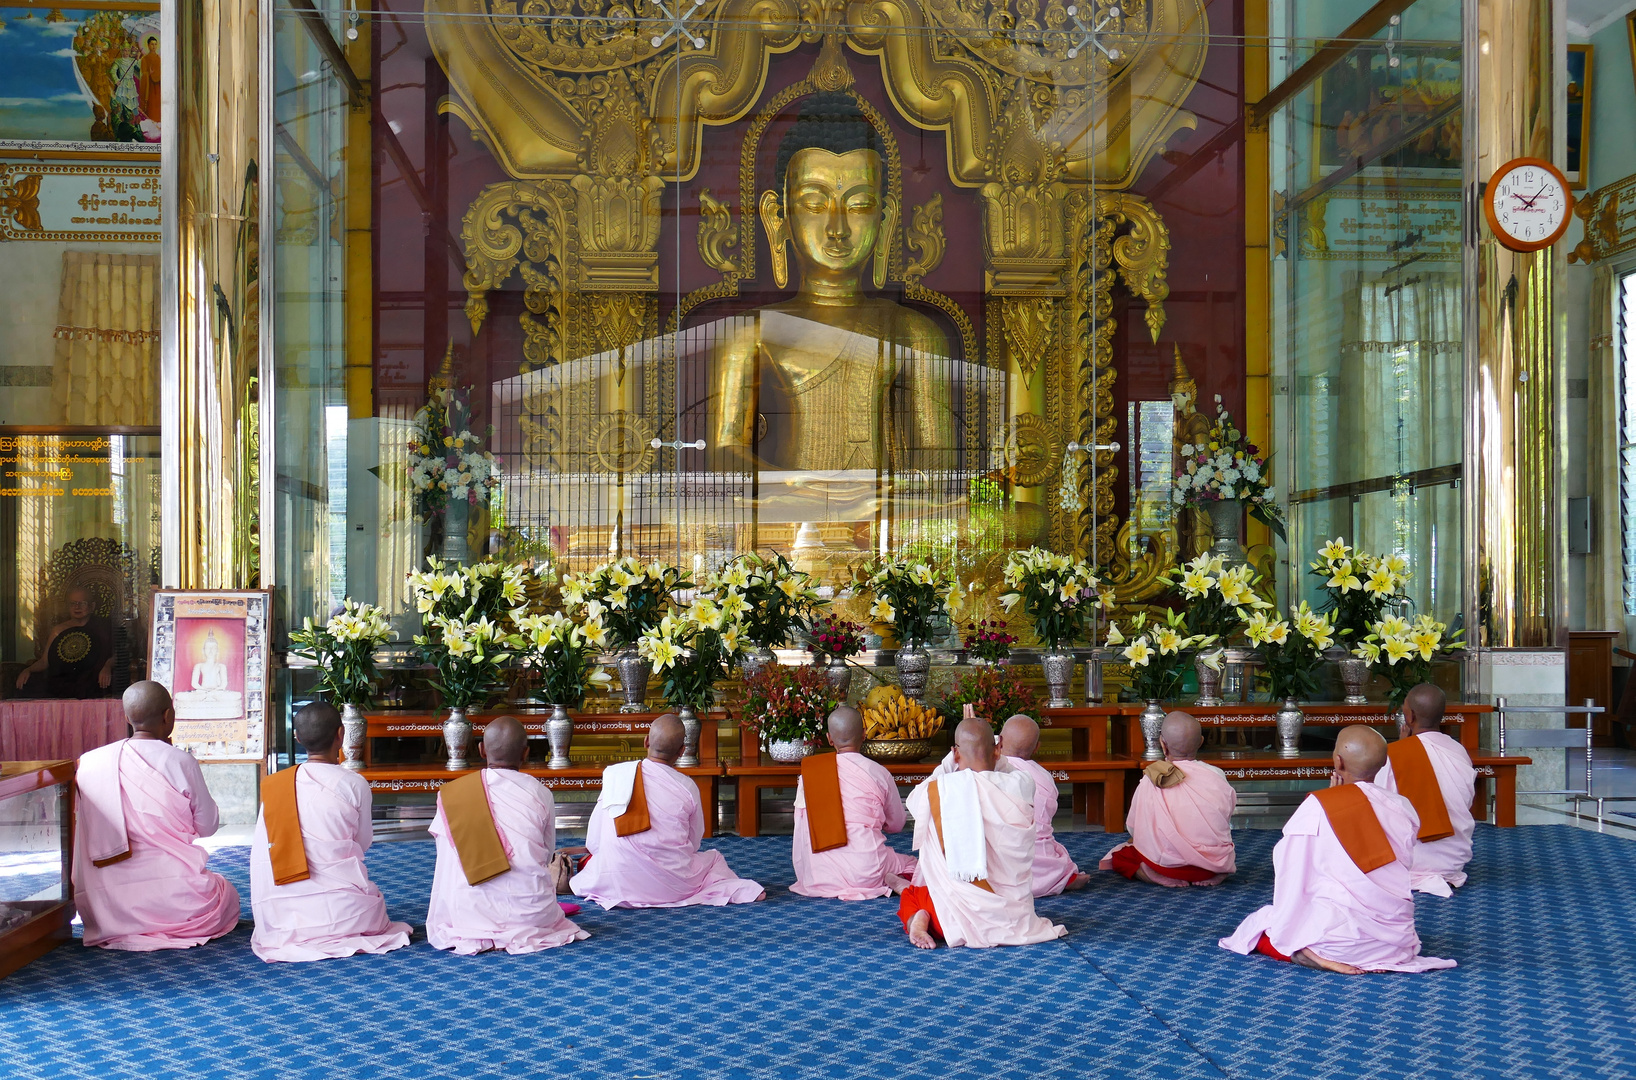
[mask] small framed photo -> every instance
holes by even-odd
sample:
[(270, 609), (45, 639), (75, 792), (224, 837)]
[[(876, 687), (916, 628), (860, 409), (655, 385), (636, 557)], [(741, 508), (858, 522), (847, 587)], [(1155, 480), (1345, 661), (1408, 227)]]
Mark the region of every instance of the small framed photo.
[(1572, 190), (1584, 190), (1588, 184), (1590, 143), (1592, 131), (1592, 101), (1594, 46), (1587, 44), (1570, 44), (1567, 48), (1566, 99), (1566, 156), (1564, 173)]
[(262, 761), (267, 740), (265, 696), (270, 677), (267, 615), (271, 596), (267, 591), (161, 590), (154, 592), (149, 676), (171, 691), (177, 720), (171, 742), (190, 751), (201, 761)]

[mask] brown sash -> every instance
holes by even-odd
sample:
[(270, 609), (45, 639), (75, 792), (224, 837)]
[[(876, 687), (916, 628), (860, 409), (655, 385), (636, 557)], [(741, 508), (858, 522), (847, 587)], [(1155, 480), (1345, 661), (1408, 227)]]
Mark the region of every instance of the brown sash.
[(644, 789), (643, 768), (639, 762), (636, 770), (630, 800), (625, 811), (614, 819), (617, 836), (624, 837), (639, 834), (647, 831), (652, 828)]
[(1173, 763), (1165, 760), (1149, 763), (1143, 770), (1147, 778), (1157, 787), (1161, 789), (1166, 789), (1177, 786), (1185, 782), (1187, 778), (1186, 773)]
[[(940, 851), (945, 850), (942, 840), (943, 827), (942, 822), (940, 797), (936, 779), (929, 781), (928, 794), (930, 807)], [(986, 879), (976, 879), (970, 883), (992, 894), (994, 890)]]
[(479, 770), (444, 785), (439, 794), (439, 801), (449, 828), (450, 838), (458, 854), (468, 885), (476, 886), (511, 869), (494, 821), (483, 773)]
[(1367, 795), (1355, 783), (1318, 790), (1313, 793), (1324, 810), (1332, 829), (1345, 850), (1362, 872), (1367, 873), (1396, 861), (1397, 857)]
[(1420, 819), (1418, 839), (1423, 842), (1430, 842), (1453, 836), (1455, 831), (1449, 817), (1447, 805), (1426, 747), (1417, 736), (1412, 735), (1392, 743), (1387, 749), (1397, 791), (1413, 805)]
[(848, 839), (838, 771), (838, 753), (808, 755), (802, 760), (800, 771), (806, 806), (812, 852), (816, 853), (846, 846)]
[(296, 790), (296, 781), (300, 765), (274, 773), (264, 781), (262, 789), (264, 826), (269, 844), (269, 856), (275, 885), (284, 885), (307, 880), (310, 875), (300, 823)]

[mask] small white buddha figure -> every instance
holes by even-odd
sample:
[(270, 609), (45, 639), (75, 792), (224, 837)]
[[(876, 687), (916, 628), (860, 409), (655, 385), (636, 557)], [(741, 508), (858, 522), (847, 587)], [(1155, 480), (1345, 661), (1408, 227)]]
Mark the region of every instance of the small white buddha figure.
[(177, 693), (173, 699), (178, 719), (196, 720), (215, 719), (237, 719), (243, 716), (242, 694), (229, 689), (227, 666), (220, 661), (220, 644), (214, 631), (209, 631), (202, 647), (200, 661), (194, 665), (189, 683), (190, 689)]

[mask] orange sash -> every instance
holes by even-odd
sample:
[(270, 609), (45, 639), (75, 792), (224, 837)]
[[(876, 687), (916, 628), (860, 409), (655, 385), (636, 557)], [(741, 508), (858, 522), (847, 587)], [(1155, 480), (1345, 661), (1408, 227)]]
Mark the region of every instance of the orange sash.
[[(940, 851), (945, 849), (942, 840), (943, 828), (941, 814), (941, 805), (937, 782), (934, 778), (928, 784), (928, 794), (931, 813)], [(986, 879), (976, 879), (970, 883), (992, 894), (994, 890)]]
[(269, 844), (269, 856), (275, 885), (285, 885), (306, 880), (310, 875), (300, 823), (296, 787), (299, 765), (290, 769), (274, 773), (264, 781), (262, 789), (264, 825)]
[(1360, 870), (1367, 873), (1396, 861), (1397, 857), (1367, 795), (1355, 783), (1319, 790), (1314, 793), (1340, 843)]
[(848, 839), (838, 771), (838, 753), (808, 755), (802, 760), (800, 771), (808, 819), (811, 850), (816, 853), (846, 846)]
[(1397, 791), (1413, 805), (1420, 819), (1418, 839), (1423, 842), (1430, 842), (1453, 836), (1455, 831), (1449, 817), (1446, 801), (1427, 751), (1417, 736), (1412, 735), (1389, 744), (1388, 754)]
[(622, 837), (640, 834), (652, 828), (645, 793), (642, 767), (639, 763), (635, 775), (630, 800), (625, 811), (614, 819), (616, 835)]
[(475, 886), (510, 870), (511, 866), (497, 831), (482, 772), (471, 773), (444, 785), (439, 794), (439, 801), (449, 828), (450, 838), (455, 848), (468, 884)]

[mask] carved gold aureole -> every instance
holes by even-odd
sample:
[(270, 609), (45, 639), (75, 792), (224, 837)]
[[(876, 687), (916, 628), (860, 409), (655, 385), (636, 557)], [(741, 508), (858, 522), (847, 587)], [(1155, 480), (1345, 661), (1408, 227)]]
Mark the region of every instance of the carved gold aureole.
[[(853, 94), (886, 145), (879, 236), (864, 287), (901, 283), (903, 300), (944, 311), (960, 340), (944, 343), (911, 333), (916, 345), (1012, 374), (1011, 407), (979, 424), (976, 380), (968, 380), (966, 447), (973, 462), (1005, 447), (1019, 499), (1036, 499), (1050, 521), (1049, 544), (1109, 556), (1129, 548), (1113, 512), (1116, 472), (1111, 451), (1098, 451), (1095, 488), (1073, 513), (1060, 508), (1055, 483), (1064, 446), (1113, 440), (1112, 289), (1121, 282), (1147, 305), (1145, 319), (1155, 341), (1164, 323), (1168, 234), (1147, 201), (1124, 191), (1168, 140), (1196, 122), (1181, 106), (1202, 71), (1209, 28), (1201, 0), (1160, 0), (1128, 5), (1091, 1), (1071, 16), (1062, 0), (706, 0), (679, 22), (648, 2), (613, 9), (568, 0), (548, 10), (499, 0), (428, 0), (426, 30), (452, 90), (442, 108), (465, 122), (513, 178), (484, 190), (465, 214), (467, 315), (475, 333), (487, 317), (487, 294), (516, 273), (524, 282), (524, 369), (544, 378), (526, 397), (525, 455), (541, 467), (590, 444), (589, 422), (610, 406), (586, 380), (553, 381), (555, 367), (657, 336), (659, 197), (666, 183), (691, 179), (699, 166), (704, 126), (736, 123), (755, 110), (743, 142), (737, 205), (725, 191), (697, 193), (699, 258), (722, 279), (680, 298), (669, 329), (707, 301), (733, 297), (756, 275), (758, 223), (769, 234), (773, 277), (781, 288), (792, 282), (779, 192), (757, 190), (757, 151), (773, 119), (818, 91), (851, 92), (847, 52), (875, 58), (896, 112), (911, 125), (945, 132), (949, 183), (973, 191), (982, 212), (987, 332), (982, 343), (964, 309), (922, 281), (940, 265), (946, 248), (944, 195), (906, 207), (896, 143), (872, 104)], [(816, 42), (822, 46), (809, 78), (763, 99), (772, 58)], [(1140, 565), (1120, 564), (1129, 581), (1148, 581), (1173, 546), (1161, 541)], [(639, 399), (657, 403), (662, 379), (649, 362)], [(1115, 61), (1075, 27), (1106, 23), (1099, 37)]]

